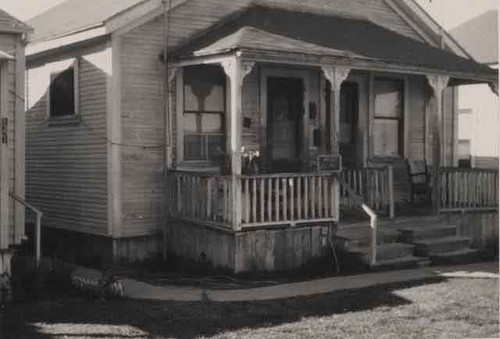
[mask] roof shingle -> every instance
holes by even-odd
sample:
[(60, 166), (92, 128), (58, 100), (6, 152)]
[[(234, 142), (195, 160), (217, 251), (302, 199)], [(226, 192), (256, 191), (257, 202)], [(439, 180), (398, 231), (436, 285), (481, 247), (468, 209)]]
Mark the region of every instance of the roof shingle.
[(149, 0), (68, 0), (29, 20), (27, 23), (35, 29), (34, 34), (28, 39), (32, 42), (46, 40), (66, 35), (94, 27), (101, 26), (109, 18), (131, 7)]

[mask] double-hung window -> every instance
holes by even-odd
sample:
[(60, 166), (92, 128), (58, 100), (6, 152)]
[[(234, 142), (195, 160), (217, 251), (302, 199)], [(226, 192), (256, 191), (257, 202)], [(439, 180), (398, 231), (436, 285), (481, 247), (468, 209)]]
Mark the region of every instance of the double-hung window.
[(393, 158), (403, 156), (404, 140), (404, 80), (385, 78), (375, 78), (374, 83), (374, 120), (373, 124), (374, 134), (374, 157), (380, 157)]
[(218, 159), (221, 159), (224, 152), (224, 123), (226, 111), (226, 95), (225, 76), (220, 66), (211, 65), (202, 65), (198, 66), (184, 67), (184, 103), (183, 122), (184, 144), (184, 161), (197, 161), (214, 162)]

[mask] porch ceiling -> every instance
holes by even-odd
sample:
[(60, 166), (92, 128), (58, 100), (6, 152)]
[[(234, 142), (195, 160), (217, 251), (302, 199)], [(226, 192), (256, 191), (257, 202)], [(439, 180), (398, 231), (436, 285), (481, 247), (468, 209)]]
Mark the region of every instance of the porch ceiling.
[(471, 60), (463, 58), (449, 51), (443, 50), (398, 34), (368, 21), (356, 19), (284, 10), (259, 6), (255, 6), (215, 27), (207, 33), (195, 38), (171, 54), (171, 59), (175, 61), (225, 53), (237, 50), (252, 51), (251, 55), (269, 56), (273, 54), (277, 56), (299, 54), (308, 57), (305, 59), (319, 64), (324, 62), (325, 57), (330, 57), (345, 64), (355, 65), (365, 65), (367, 69), (372, 64), (382, 67), (389, 66), (396, 66), (402, 69), (448, 74), (457, 79), (464, 79), (484, 81), (498, 81), (497, 71)]

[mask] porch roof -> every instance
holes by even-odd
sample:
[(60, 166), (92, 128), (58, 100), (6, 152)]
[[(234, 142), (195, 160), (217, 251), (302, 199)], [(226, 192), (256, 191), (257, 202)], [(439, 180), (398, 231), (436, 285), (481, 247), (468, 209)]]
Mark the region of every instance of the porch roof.
[(218, 25), (208, 32), (192, 40), (172, 53), (171, 58), (178, 60), (221, 54), (237, 50), (268, 53), (282, 53), (307, 55), (322, 64), (324, 57), (333, 57), (345, 64), (352, 64), (354, 68), (357, 62), (361, 61), (366, 64), (375, 63), (386, 65), (395, 65), (401, 68), (425, 70), (429, 72), (444, 73), (456, 78), (483, 81), (497, 81), (497, 71), (473, 61), (459, 56), (455, 54), (398, 34), (369, 21), (357, 19), (311, 13), (299, 12), (260, 6), (254, 6)]

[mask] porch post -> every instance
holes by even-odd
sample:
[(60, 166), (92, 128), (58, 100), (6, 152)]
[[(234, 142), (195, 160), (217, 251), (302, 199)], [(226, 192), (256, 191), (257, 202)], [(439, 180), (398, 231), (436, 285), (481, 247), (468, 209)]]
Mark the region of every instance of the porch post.
[(347, 79), (351, 69), (344, 66), (338, 66), (326, 65), (321, 67), (325, 77), (329, 81), (331, 86), (330, 101), (330, 119), (328, 148), (331, 154), (339, 153), (340, 108), (340, 92), (342, 83)]
[(226, 60), (221, 63), (225, 73), (230, 82), (230, 111), (226, 116), (226, 154), (230, 156), (231, 170), (231, 177), (232, 217), (232, 225), (235, 230), (241, 230), (241, 192), (239, 176), (242, 170), (241, 165), (241, 148), (242, 126), (242, 88), (244, 79), (252, 70), (254, 63), (243, 62), (238, 56), (234, 56), (233, 58)]
[(444, 134), (443, 103), (443, 93), (448, 84), (449, 80), (449, 76), (431, 75), (427, 75), (427, 79), (433, 90), (436, 101), (436, 106), (434, 110), (434, 117), (432, 120), (431, 126), (433, 145), (432, 149), (433, 157), (433, 162), (434, 172), (433, 179), (434, 207), (437, 214), (440, 208), (440, 193), (439, 170), (445, 155), (444, 140), (441, 140)]

